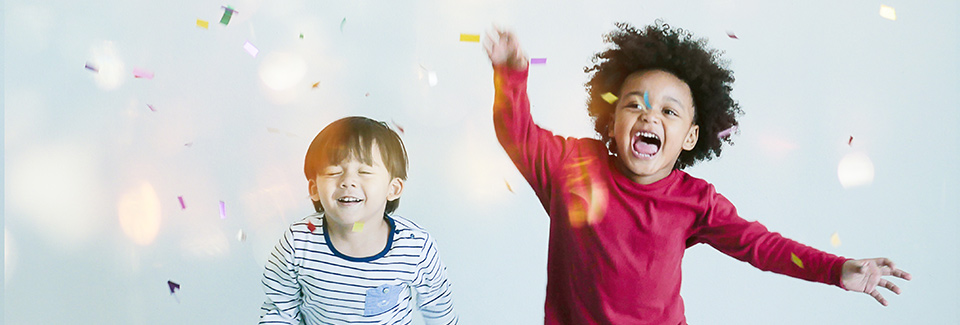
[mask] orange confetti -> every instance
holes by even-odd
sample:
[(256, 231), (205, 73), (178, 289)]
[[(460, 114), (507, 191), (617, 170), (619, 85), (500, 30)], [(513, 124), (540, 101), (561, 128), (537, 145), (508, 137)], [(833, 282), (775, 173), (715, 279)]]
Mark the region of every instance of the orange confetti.
[(504, 180), (507, 188), (511, 193), (515, 193), (514, 191), (507, 180), (505, 178)]
[(312, 88), (316, 89), (317, 88), (318, 88), (320, 83), (319, 81), (315, 83), (312, 86)]
[(310, 232), (314, 232), (316, 228), (316, 226), (312, 224), (309, 220), (307, 226), (310, 231)]
[(802, 260), (800, 260), (800, 258), (793, 253), (791, 253), (791, 258), (794, 264), (795, 264), (802, 269), (803, 268), (804, 268)]

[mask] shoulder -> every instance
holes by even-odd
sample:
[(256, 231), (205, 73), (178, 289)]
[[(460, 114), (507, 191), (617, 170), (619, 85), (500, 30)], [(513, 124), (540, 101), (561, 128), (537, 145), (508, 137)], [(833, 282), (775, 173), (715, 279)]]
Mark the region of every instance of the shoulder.
[(676, 170), (674, 171), (676, 179), (673, 190), (684, 196), (692, 196), (697, 198), (702, 201), (706, 200), (711, 201), (720, 194), (716, 192), (714, 185), (703, 179), (691, 175), (681, 170)]
[(399, 239), (432, 239), (428, 231), (411, 220), (398, 215), (392, 215), (388, 217), (394, 222), (394, 236)]

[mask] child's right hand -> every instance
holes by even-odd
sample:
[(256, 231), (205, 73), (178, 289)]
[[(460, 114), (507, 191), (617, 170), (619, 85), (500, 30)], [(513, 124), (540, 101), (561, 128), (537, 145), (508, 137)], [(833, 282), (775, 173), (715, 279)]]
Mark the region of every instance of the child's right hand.
[(527, 68), (528, 62), (512, 32), (502, 30), (495, 26), (493, 31), (487, 31), (484, 43), (484, 47), (493, 65), (506, 65), (511, 68), (517, 70), (523, 70)]

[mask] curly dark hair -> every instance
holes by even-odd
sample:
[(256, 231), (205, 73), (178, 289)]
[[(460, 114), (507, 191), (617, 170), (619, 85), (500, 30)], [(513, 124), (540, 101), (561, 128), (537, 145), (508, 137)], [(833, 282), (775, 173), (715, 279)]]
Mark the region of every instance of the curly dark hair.
[(734, 80), (733, 72), (726, 68), (728, 62), (721, 59), (722, 51), (707, 48), (706, 39), (696, 39), (686, 30), (672, 28), (660, 19), (640, 31), (627, 23), (616, 23), (617, 29), (604, 36), (604, 41), (613, 45), (608, 50), (595, 54), (591, 61), (593, 66), (584, 67), (584, 72), (593, 74), (585, 85), (589, 96), (587, 103), (589, 114), (594, 121), (596, 130), (612, 152), (616, 154), (616, 143), (607, 134), (613, 119), (615, 105), (604, 100), (601, 95), (610, 92), (618, 95), (626, 78), (634, 72), (646, 70), (663, 70), (676, 76), (690, 87), (695, 107), (694, 124), (699, 125), (700, 138), (692, 151), (682, 151), (674, 167), (680, 169), (691, 166), (700, 161), (709, 160), (720, 155), (723, 141), (733, 145), (729, 137), (719, 138), (719, 132), (738, 125), (737, 117), (743, 114), (737, 102), (730, 97)]

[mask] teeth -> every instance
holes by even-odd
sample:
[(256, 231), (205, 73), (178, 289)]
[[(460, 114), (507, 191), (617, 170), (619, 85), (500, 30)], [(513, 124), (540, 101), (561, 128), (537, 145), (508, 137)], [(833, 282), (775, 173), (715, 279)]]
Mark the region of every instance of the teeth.
[(343, 198), (338, 199), (338, 201), (343, 202), (358, 202), (362, 201), (358, 198), (347, 197)]
[(643, 132), (639, 132), (635, 133), (635, 136), (642, 136), (650, 138), (661, 139), (656, 134), (649, 132), (641, 131)]

